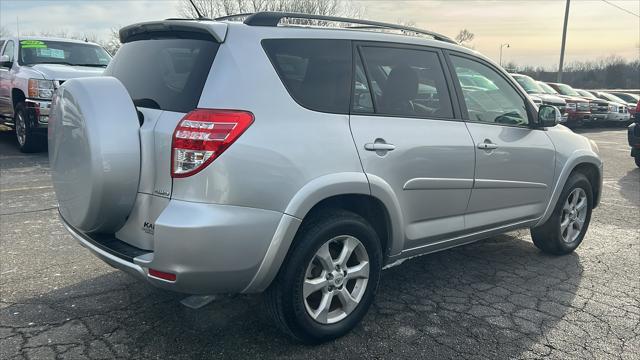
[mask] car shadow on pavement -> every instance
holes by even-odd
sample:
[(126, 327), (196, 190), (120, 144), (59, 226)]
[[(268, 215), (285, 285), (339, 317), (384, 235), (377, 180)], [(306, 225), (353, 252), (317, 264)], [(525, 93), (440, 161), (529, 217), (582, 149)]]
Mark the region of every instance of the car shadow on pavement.
[[(628, 173), (618, 180), (618, 185), (620, 189), (620, 194), (632, 204), (636, 206), (640, 204), (640, 168), (637, 167), (627, 172)], [(633, 162), (633, 158), (629, 158), (629, 162)]]
[(528, 239), (527, 231), (500, 236), (458, 248), (413, 259), (383, 272), (377, 299), (362, 323), (351, 334), (332, 342), (314, 347), (297, 344), (284, 337), (267, 317), (259, 295), (225, 296), (198, 310), (189, 309), (179, 303), (183, 295), (159, 290), (136, 280), (121, 272), (115, 271), (12, 304), (5, 303), (0, 309), (4, 339), (14, 339), (26, 351), (46, 349), (59, 355), (75, 355), (80, 358), (111, 357), (134, 358), (185, 359), (208, 358), (319, 358), (462, 358), (477, 357), (497, 359), (521, 358), (525, 353), (537, 358), (552, 350), (553, 344), (547, 344), (556, 324), (575, 306), (575, 294), (581, 280), (582, 267), (577, 253), (561, 257), (547, 256), (538, 251)]

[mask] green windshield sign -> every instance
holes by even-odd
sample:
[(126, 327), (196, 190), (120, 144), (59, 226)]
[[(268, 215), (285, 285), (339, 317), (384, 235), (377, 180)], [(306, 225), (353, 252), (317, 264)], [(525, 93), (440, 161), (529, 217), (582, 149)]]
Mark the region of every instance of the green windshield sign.
[(43, 41), (37, 40), (21, 40), (20, 43), (22, 48), (47, 48), (47, 46)]

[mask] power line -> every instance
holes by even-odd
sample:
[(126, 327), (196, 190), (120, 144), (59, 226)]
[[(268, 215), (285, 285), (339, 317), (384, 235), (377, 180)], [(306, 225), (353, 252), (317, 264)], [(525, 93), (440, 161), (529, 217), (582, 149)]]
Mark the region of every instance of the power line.
[(602, 1), (621, 10), (639, 18), (640, 18), (640, 15), (637, 14), (631, 11), (613, 3), (607, 0), (600, 0)]

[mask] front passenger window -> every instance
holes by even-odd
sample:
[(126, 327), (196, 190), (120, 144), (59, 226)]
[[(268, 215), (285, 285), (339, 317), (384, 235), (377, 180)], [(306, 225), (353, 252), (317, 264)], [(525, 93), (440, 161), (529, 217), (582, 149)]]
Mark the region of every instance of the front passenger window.
[(14, 42), (12, 41), (7, 41), (7, 43), (2, 53), (2, 55), (7, 55), (9, 61), (13, 61), (14, 57)]
[(463, 93), (470, 120), (479, 122), (496, 123), (510, 125), (529, 125), (525, 101), (514, 88), (499, 74), (489, 67), (476, 61), (456, 56), (451, 57)]

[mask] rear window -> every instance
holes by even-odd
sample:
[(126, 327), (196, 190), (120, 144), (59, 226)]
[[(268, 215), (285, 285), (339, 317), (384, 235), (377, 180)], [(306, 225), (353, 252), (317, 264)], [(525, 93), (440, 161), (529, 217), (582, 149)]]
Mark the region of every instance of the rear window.
[(203, 88), (219, 46), (217, 42), (205, 40), (170, 38), (172, 39), (155, 39), (135, 41), (123, 44), (106, 70), (105, 75), (113, 76), (122, 82), (137, 106), (177, 112), (189, 112), (197, 107)]
[(309, 109), (322, 112), (348, 114), (349, 110), (352, 57), (350, 40), (307, 39), (269, 39), (262, 42), (264, 48), (283, 83), (294, 100), (302, 106)]

